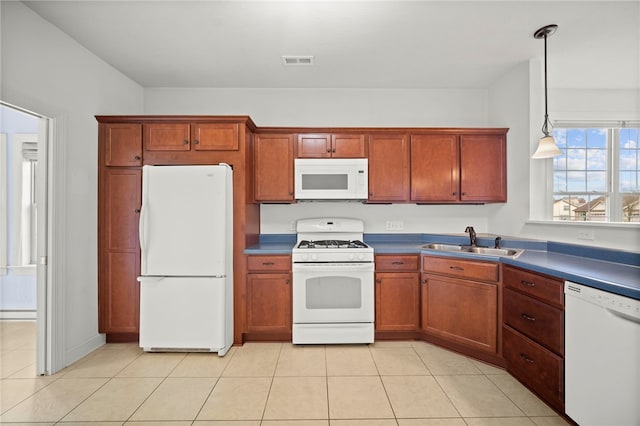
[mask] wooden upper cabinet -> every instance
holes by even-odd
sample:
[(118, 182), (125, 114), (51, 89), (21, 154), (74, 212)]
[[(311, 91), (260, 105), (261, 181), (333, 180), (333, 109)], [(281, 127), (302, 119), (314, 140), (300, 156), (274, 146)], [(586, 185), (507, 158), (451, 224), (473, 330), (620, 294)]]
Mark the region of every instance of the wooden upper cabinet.
[(366, 136), (361, 134), (329, 134), (322, 133), (318, 134), (299, 134), (297, 137), (297, 158), (366, 158), (366, 143), (365, 145)]
[(192, 135), (191, 139), (195, 150), (239, 150), (239, 125), (236, 123), (217, 123), (215, 124), (192, 124), (191, 129)]
[(460, 140), (460, 197), (461, 201), (474, 202), (506, 202), (507, 198), (506, 153), (506, 141), (503, 135), (461, 135)]
[(186, 123), (153, 123), (153, 124), (143, 124), (144, 134), (144, 146), (146, 150), (153, 151), (189, 151), (191, 146), (190, 137), (190, 126)]
[(407, 201), (409, 196), (409, 135), (370, 135), (368, 142), (369, 172), (369, 202), (398, 202)]
[(426, 135), (412, 135), (411, 140), (411, 200), (416, 202), (435, 203), (472, 203), (505, 202), (507, 197), (506, 170), (506, 137), (502, 134), (430, 134)]
[(446, 134), (440, 135), (412, 135), (411, 140), (411, 200), (419, 202), (456, 202), (459, 198), (459, 185), (458, 181), (459, 171), (459, 153), (458, 136)]
[(105, 160), (104, 161), (106, 166), (140, 166), (142, 163), (142, 128), (141, 124), (112, 123), (100, 125), (100, 129), (103, 134)]
[(293, 202), (294, 198), (293, 175), (293, 150), (294, 136), (289, 134), (267, 134), (263, 135), (256, 135), (254, 153), (254, 197), (256, 201), (265, 202)]
[(191, 151), (239, 150), (239, 123), (151, 123), (143, 125), (144, 131), (144, 146), (147, 151)]

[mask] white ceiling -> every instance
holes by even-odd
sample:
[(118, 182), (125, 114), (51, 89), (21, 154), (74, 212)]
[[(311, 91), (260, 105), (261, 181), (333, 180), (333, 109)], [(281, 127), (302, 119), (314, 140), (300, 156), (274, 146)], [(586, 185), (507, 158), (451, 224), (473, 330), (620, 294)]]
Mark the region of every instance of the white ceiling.
[[(92, 1), (48, 1), (25, 1), (26, 5), (133, 80), (146, 87), (293, 88), (485, 88), (514, 66), (531, 58), (543, 56), (544, 42), (533, 38), (534, 30), (548, 24), (558, 24), (559, 30), (548, 39), (549, 87), (626, 89), (640, 87), (640, 1), (469, 1)], [(314, 55), (315, 66), (284, 67), (282, 55)]]

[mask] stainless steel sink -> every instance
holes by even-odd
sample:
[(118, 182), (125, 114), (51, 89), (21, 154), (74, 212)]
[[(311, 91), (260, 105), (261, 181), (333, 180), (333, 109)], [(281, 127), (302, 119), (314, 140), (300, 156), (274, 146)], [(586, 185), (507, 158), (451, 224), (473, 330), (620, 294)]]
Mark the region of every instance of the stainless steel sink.
[(469, 247), (464, 251), (467, 251), (478, 254), (484, 254), (498, 256), (503, 256), (516, 257), (522, 253), (523, 249), (503, 249), (483, 247)]
[(509, 249), (495, 248), (470, 246), (435, 243), (431, 243), (421, 246), (424, 248), (438, 251), (455, 252), (464, 252), (492, 256), (510, 257), (515, 258), (519, 256), (524, 250), (522, 249)]
[(430, 243), (432, 244), (427, 244), (422, 246), (422, 248), (424, 248), (441, 251), (462, 251), (463, 247), (460, 245), (441, 244), (439, 243)]

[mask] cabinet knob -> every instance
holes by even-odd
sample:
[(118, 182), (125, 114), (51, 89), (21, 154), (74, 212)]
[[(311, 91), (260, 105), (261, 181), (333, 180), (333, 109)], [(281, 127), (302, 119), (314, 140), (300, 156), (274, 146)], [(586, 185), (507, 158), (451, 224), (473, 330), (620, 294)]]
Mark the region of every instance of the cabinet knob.
[(141, 156), (136, 155), (135, 157), (134, 155), (134, 160), (138, 161), (141, 160)]
[(333, 150), (332, 148), (332, 152), (335, 153), (336, 151), (335, 147)]
[(185, 139), (183, 142), (184, 145), (188, 145), (189, 143), (189, 141)]
[(333, 151), (331, 149), (327, 149), (326, 151), (327, 153), (331, 153)]
[(194, 144), (197, 144), (195, 145), (199, 144), (199, 140), (194, 140)]
[(381, 282), (381, 279), (377, 279), (374, 281), (378, 284), (382, 283)]
[(134, 210), (135, 213), (140, 213), (141, 211), (141, 210), (137, 208), (137, 209)]
[(285, 282), (285, 284), (290, 284), (290, 279), (286, 279)]
[(457, 192), (452, 192), (452, 195), (455, 195), (453, 196), (457, 195)]
[(462, 192), (461, 195), (464, 195), (462, 196), (466, 195), (466, 192)]

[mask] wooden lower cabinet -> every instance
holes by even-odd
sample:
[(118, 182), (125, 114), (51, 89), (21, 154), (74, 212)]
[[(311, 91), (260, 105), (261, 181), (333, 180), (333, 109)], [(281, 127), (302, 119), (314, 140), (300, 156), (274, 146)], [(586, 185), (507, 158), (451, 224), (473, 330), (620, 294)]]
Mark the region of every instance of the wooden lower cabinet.
[(498, 263), (431, 256), (422, 256), (421, 306), (421, 329), (427, 337), (431, 336), (441, 341), (452, 343), (456, 349), (466, 348), (481, 354), (498, 355), (498, 314), (499, 268)]
[(290, 256), (281, 255), (265, 256), (248, 256), (248, 266), (246, 302), (246, 331), (245, 336), (246, 340), (291, 340), (292, 326), (292, 298), (291, 260)]
[(508, 265), (503, 265), (504, 294), (503, 301), (503, 354), (509, 372), (558, 411), (564, 412), (564, 307), (563, 280)]
[(497, 285), (454, 278), (424, 274), (421, 289), (422, 315), (421, 328), (427, 333), (470, 348), (494, 354), (497, 350)]
[(375, 274), (375, 327), (376, 331), (417, 331), (419, 324), (419, 273), (404, 273), (382, 272)]
[[(417, 332), (419, 325), (419, 255), (376, 255), (375, 260), (376, 269), (375, 278), (375, 328), (378, 338), (384, 332)], [(384, 337), (407, 338), (414, 338), (414, 334), (392, 334), (386, 333)]]

